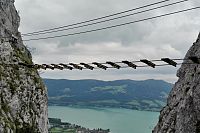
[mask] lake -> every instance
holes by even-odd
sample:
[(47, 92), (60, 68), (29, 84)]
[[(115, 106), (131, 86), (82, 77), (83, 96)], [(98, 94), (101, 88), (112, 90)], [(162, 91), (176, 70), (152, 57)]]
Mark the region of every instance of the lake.
[(54, 118), (58, 118), (62, 119), (63, 122), (70, 122), (68, 123), (79, 125), (84, 127), (93, 129), (94, 128), (110, 129), (112, 133), (151, 133), (153, 128), (157, 122), (158, 120), (159, 113), (157, 112), (139, 111), (127, 109), (115, 108), (91, 108), (71, 107), (51, 106), (48, 107), (49, 111), (49, 117)]

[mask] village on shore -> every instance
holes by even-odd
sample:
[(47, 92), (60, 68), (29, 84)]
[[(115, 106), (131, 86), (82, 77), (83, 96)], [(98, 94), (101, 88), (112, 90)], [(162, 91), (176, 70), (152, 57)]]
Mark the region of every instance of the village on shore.
[(77, 125), (65, 122), (62, 122), (61, 119), (55, 118), (49, 118), (49, 133), (108, 133), (111, 131), (108, 129), (105, 130), (100, 128), (95, 129), (91, 129), (79, 126), (80, 125)]

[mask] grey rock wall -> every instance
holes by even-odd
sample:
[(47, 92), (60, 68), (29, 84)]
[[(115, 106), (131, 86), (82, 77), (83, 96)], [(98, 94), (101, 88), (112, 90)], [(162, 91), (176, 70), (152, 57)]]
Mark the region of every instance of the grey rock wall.
[[(183, 64), (179, 70), (178, 69), (177, 75), (179, 78), (172, 90), (168, 98), (167, 105), (168, 106), (164, 107), (160, 114), (159, 121), (153, 132), (154, 133), (200, 133), (200, 65), (194, 64)], [(186, 55), (185, 58), (186, 59), (191, 56), (196, 56), (200, 59), (200, 33), (197, 40), (189, 50)], [(184, 63), (193, 63), (189, 60), (185, 60)]]
[[(32, 58), (30, 53), (27, 49), (23, 44), (21, 37), (21, 35), (18, 31), (19, 24), (20, 22), (20, 18), (14, 6), (14, 0), (0, 0), (0, 133), (47, 133), (48, 131), (47, 126), (48, 122), (47, 109), (47, 91), (36, 69), (29, 68), (18, 65), (19, 62), (32, 64)], [(16, 36), (19, 40), (16, 42), (8, 42), (12, 39), (12, 35)]]

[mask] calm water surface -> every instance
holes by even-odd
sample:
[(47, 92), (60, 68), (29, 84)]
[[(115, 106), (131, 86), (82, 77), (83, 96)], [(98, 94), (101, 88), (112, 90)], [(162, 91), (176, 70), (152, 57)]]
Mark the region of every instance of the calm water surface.
[(50, 106), (49, 109), (49, 117), (62, 119), (63, 122), (68, 122), (73, 124), (80, 125), (84, 127), (94, 129), (92, 128), (97, 128), (110, 129), (112, 133), (150, 133), (157, 122), (158, 120), (159, 113), (157, 112), (139, 111), (126, 109), (110, 108), (82, 108), (66, 107), (54, 106)]

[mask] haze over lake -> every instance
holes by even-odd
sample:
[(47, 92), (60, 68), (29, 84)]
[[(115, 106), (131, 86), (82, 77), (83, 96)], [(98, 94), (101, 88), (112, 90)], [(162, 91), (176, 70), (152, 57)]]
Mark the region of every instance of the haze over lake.
[(70, 123), (79, 125), (84, 127), (94, 129), (92, 128), (97, 128), (110, 129), (112, 133), (151, 133), (153, 128), (157, 122), (158, 120), (159, 113), (157, 112), (139, 111), (127, 109), (117, 108), (89, 108), (71, 107), (53, 106), (49, 106), (49, 117), (54, 118), (58, 118), (62, 119), (63, 122), (68, 122)]

